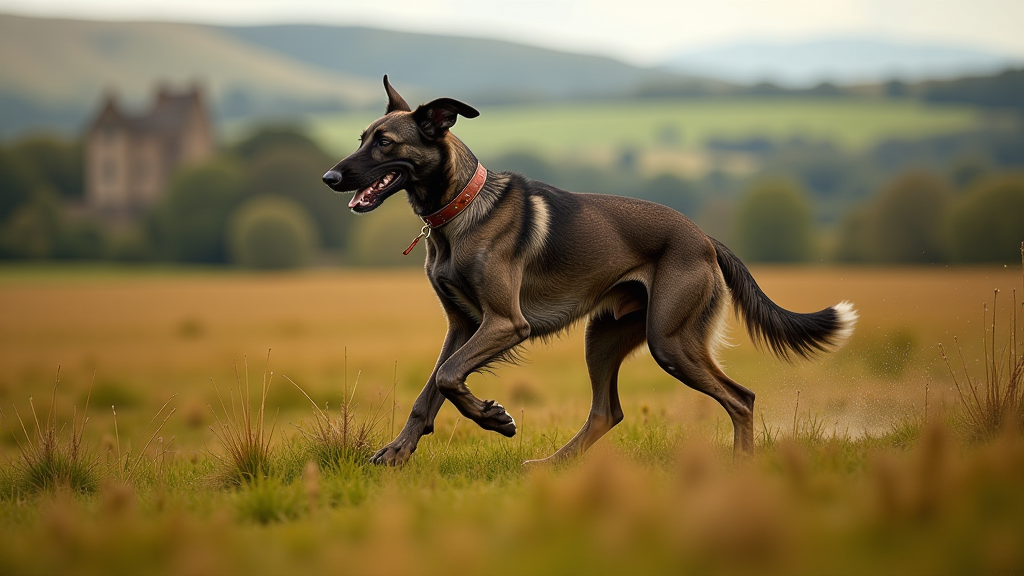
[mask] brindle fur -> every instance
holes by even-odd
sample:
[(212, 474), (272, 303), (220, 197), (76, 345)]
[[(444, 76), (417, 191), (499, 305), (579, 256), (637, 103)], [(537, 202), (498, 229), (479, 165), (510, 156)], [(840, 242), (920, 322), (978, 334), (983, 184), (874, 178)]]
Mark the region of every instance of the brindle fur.
[[(679, 381), (714, 398), (726, 409), (734, 427), (734, 450), (752, 452), (754, 393), (728, 378), (714, 358), (731, 293), (752, 337), (785, 359), (790, 352), (803, 356), (840, 345), (851, 332), (856, 315), (847, 302), (812, 314), (797, 314), (778, 307), (763, 294), (739, 259), (680, 213), (660, 205), (626, 197), (568, 192), (514, 173), (488, 173), (486, 185), (468, 209), (448, 224), (433, 230), (426, 243), (425, 271), (447, 316), (448, 329), (436, 364), (399, 435), (371, 458), (374, 463), (401, 464), (412, 455), (422, 435), (433, 433), (435, 416), (446, 399), (478, 425), (510, 437), (516, 433), (515, 421), (498, 402), (478, 399), (464, 383), (468, 375), (511, 356), (524, 341), (553, 335), (586, 320), (585, 353), (593, 394), (591, 410), (581, 430), (546, 461), (560, 460), (583, 452), (623, 419), (616, 380), (621, 362), (646, 342), (657, 364)], [(370, 211), (403, 187), (416, 214), (422, 217), (440, 209), (459, 193), (473, 175), (478, 160), (465, 144), (448, 131), (459, 115), (474, 118), (477, 110), (452, 99), (439, 99), (412, 110), (384, 77), (388, 100), (386, 114), (365, 129), (359, 148), (324, 175), (324, 181), (335, 191), (362, 190), (390, 171), (398, 172), (400, 182), (384, 190), (371, 206), (355, 206), (356, 211)]]

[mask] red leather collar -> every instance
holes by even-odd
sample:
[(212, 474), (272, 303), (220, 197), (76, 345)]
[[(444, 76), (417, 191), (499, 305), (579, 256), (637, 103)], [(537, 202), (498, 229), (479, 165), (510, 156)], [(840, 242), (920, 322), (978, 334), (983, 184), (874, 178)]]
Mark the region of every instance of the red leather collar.
[(487, 176), (487, 169), (478, 162), (475, 174), (459, 195), (456, 196), (453, 200), (440, 210), (423, 218), (424, 223), (431, 228), (437, 228), (449, 222), (465, 210), (476, 197), (485, 184)]

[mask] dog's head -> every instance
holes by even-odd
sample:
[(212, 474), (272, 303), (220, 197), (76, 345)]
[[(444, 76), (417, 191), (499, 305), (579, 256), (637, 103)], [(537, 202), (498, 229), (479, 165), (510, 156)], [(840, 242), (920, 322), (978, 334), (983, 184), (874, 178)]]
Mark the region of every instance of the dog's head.
[(411, 187), (430, 189), (445, 181), (447, 147), (445, 140), (459, 115), (469, 118), (477, 117), (479, 112), (466, 104), (450, 98), (441, 98), (419, 106), (414, 112), (384, 75), (384, 85), (389, 99), (385, 115), (369, 125), (361, 134), (359, 147), (322, 176), (324, 183), (336, 192), (356, 192), (348, 205), (355, 212), (368, 212), (376, 208), (397, 191)]

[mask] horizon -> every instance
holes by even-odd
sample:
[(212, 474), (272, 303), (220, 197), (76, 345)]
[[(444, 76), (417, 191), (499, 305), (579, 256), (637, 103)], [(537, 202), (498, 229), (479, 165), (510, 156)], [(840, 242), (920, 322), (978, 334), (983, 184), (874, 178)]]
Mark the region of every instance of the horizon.
[[(913, 0), (896, 3), (871, 0), (844, 0), (832, 3), (826, 12), (813, 2), (794, 0), (766, 7), (753, 0), (734, 0), (711, 7), (694, 2), (665, 2), (658, 0), (635, 0), (628, 5), (620, 1), (580, 2), (573, 0), (529, 0), (517, 3), (516, 10), (508, 10), (503, 2), (444, 1), (426, 8), (412, 0), (397, 0), (386, 6), (370, 8), (358, 2), (313, 0), (284, 3), (271, 0), (246, 0), (213, 3), (183, 0), (172, 5), (140, 5), (129, 0), (0, 0), (0, 13), (26, 17), (125, 22), (139, 21), (230, 26), (306, 25), (351, 26), (436, 35), (494, 39), (573, 53), (602, 56), (641, 66), (658, 66), (675, 57), (746, 45), (797, 46), (825, 41), (862, 41), (922, 47), (970, 50), (1017, 60), (1024, 60), (1024, 35), (1019, 34), (1016, 23), (1024, 21), (1024, 3), (1001, 0), (957, 0), (937, 6)], [(928, 19), (913, 18), (915, 10), (928, 11)], [(663, 15), (651, 20), (652, 11)], [(700, 18), (686, 18), (695, 12)]]

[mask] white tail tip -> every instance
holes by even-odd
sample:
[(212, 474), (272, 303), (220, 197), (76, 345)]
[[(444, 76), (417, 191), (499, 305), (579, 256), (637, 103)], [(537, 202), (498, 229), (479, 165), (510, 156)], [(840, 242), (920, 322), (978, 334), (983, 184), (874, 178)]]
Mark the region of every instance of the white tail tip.
[(858, 314), (851, 303), (847, 301), (842, 301), (831, 308), (836, 312), (839, 323), (839, 326), (833, 338), (833, 345), (837, 348), (842, 347), (852, 336), (858, 318)]

